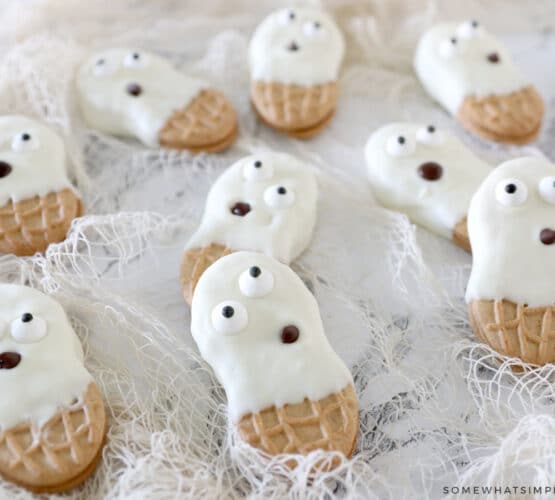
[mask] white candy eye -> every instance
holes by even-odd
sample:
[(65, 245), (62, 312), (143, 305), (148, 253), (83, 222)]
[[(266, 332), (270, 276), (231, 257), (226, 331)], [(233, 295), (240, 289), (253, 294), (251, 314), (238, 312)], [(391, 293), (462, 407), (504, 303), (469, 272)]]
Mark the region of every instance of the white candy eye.
[(241, 274), (239, 280), (239, 287), (243, 295), (252, 298), (262, 297), (268, 294), (272, 291), (274, 284), (274, 278), (272, 273), (257, 266), (252, 266)]
[(295, 195), (292, 190), (280, 185), (272, 186), (266, 189), (264, 193), (264, 200), (267, 205), (272, 208), (285, 208), (289, 207), (294, 204), (295, 199)]
[(429, 125), (421, 128), (417, 131), (416, 137), (417, 141), (422, 144), (429, 145), (439, 145), (443, 144), (445, 139), (444, 134), (440, 131), (433, 125)]
[(246, 327), (248, 323), (248, 314), (246, 309), (241, 303), (231, 300), (222, 302), (215, 307), (212, 311), (211, 318), (214, 329), (219, 333), (223, 335), (236, 335)]
[(538, 188), (541, 196), (546, 202), (551, 204), (555, 204), (555, 176), (550, 176), (542, 179), (539, 184)]
[(281, 11), (278, 18), (280, 23), (286, 25), (294, 22), (296, 18), (296, 14), (293, 10), (289, 9), (288, 9)]
[(505, 179), (497, 184), (495, 191), (497, 201), (501, 204), (508, 207), (521, 205), (526, 201), (528, 192), (527, 187), (523, 182), (517, 179)]
[(94, 76), (102, 76), (110, 74), (114, 72), (116, 68), (112, 65), (109, 62), (106, 58), (101, 56), (94, 63), (92, 69)]
[(311, 37), (320, 36), (324, 34), (324, 30), (320, 21), (314, 21), (312, 22), (307, 22), (303, 24), (303, 32), (307, 37)]
[(22, 152), (29, 151), (37, 149), (40, 145), (38, 138), (32, 131), (24, 131), (14, 136), (12, 140), (12, 150), (16, 152)]
[(126, 55), (123, 62), (124, 66), (131, 68), (141, 68), (146, 66), (147, 62), (147, 57), (143, 54), (139, 52), (131, 52)]
[(245, 179), (251, 181), (256, 181), (265, 180), (271, 178), (273, 174), (273, 166), (268, 162), (263, 162), (262, 160), (256, 159), (246, 165), (243, 170), (243, 174)]
[(15, 340), (20, 343), (31, 343), (38, 342), (47, 335), (47, 325), (44, 320), (28, 312), (26, 312), (19, 318), (15, 320), (11, 323), (11, 334), (14, 339)]
[(455, 56), (460, 50), (460, 42), (457, 37), (453, 36), (454, 37), (444, 40), (440, 43), (439, 50), (441, 56), (448, 59)]
[(416, 147), (414, 140), (406, 135), (396, 135), (389, 138), (386, 145), (386, 149), (389, 155), (396, 157), (403, 157), (411, 155), (415, 151)]
[(481, 26), (478, 22), (479, 21), (471, 20), (460, 24), (457, 29), (457, 35), (458, 37), (467, 39), (482, 34), (483, 30)]

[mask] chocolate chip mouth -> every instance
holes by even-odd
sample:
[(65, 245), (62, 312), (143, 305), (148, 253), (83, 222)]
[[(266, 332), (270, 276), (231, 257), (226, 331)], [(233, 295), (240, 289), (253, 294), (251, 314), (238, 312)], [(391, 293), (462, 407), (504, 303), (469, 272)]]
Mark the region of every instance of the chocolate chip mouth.
[(287, 50), (292, 51), (297, 51), (301, 48), (300, 47), (295, 41), (293, 41), (287, 46)]
[(251, 210), (251, 205), (245, 202), (237, 202), (230, 209), (232, 214), (238, 216), (244, 216), (248, 214)]
[(541, 230), (540, 235), (539, 237), (541, 242), (545, 245), (552, 245), (555, 241), (555, 231), (549, 228), (545, 228)]
[(417, 171), (420, 177), (426, 180), (431, 181), (435, 181), (440, 179), (443, 175), (443, 167), (439, 164), (435, 162), (426, 162), (419, 166)]
[(135, 97), (138, 97), (143, 91), (142, 87), (138, 84), (133, 82), (134, 83), (129, 83), (126, 88), (127, 93)]
[(498, 53), (494, 52), (487, 54), (487, 60), (490, 62), (495, 64), (500, 62), (500, 57)]
[(4, 161), (0, 161), (0, 178), (5, 177), (10, 174), (12, 170), (12, 166), (8, 163)]
[(0, 369), (12, 369), (18, 366), (21, 360), (21, 354), (14, 352), (4, 352), (0, 354)]

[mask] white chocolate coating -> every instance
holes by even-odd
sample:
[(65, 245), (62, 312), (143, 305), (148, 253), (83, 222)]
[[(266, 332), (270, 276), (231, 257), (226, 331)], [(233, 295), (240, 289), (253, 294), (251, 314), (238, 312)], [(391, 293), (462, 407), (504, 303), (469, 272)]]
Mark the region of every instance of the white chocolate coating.
[[(241, 159), (224, 171), (209, 191), (201, 224), (187, 244), (186, 249), (206, 246), (212, 243), (219, 243), (235, 250), (246, 250), (262, 252), (288, 264), (304, 251), (310, 242), (316, 219), (318, 189), (313, 167), (289, 155), (280, 153), (261, 153)], [(238, 202), (249, 203), (252, 210), (244, 216), (231, 214), (231, 207)], [(283, 196), (273, 192), (281, 186), (287, 190)], [(261, 168), (254, 168), (255, 162), (261, 162)]]
[[(159, 146), (159, 132), (173, 112), (186, 107), (206, 85), (201, 81), (189, 77), (178, 71), (166, 60), (152, 53), (130, 49), (111, 49), (91, 55), (82, 65), (77, 75), (77, 86), (81, 109), (87, 124), (103, 132), (120, 136), (136, 138), (151, 147)], [(136, 96), (130, 94), (127, 90), (128, 85), (133, 83), (141, 86), (141, 93)], [(133, 54), (138, 54), (137, 62), (133, 58)]]
[[(428, 125), (411, 123), (392, 123), (377, 130), (368, 139), (365, 149), (365, 155), (370, 183), (375, 197), (386, 207), (406, 213), (412, 221), (446, 238), (451, 238), (456, 224), (466, 216), (471, 197), (482, 181), (491, 172), (491, 167), (473, 154), (455, 137), (449, 133), (434, 127), (434, 132), (428, 132)], [(428, 162), (438, 163), (443, 168), (443, 174), (439, 180), (425, 180), (418, 172), (419, 167)], [(404, 137), (404, 148), (394, 147), (399, 137)]]
[[(249, 45), (249, 62), (252, 80), (311, 86), (326, 83), (337, 80), (340, 66), (344, 56), (345, 44), (342, 34), (332, 18), (324, 11), (312, 8), (292, 8), (290, 9), (281, 9), (270, 14), (256, 28)], [(294, 42), (297, 50), (290, 50), (290, 46)]]
[[(40, 426), (56, 413), (59, 407), (70, 405), (75, 398), (80, 400), (92, 378), (83, 364), (83, 353), (81, 345), (62, 307), (55, 301), (46, 295), (29, 287), (7, 284), (0, 284), (0, 353), (13, 352), (20, 354), (21, 360), (18, 365), (10, 369), (0, 369), (0, 429), (6, 429), (23, 422), (30, 421)], [(11, 330), (17, 335), (17, 324), (24, 313), (31, 313), (34, 319), (26, 325), (37, 333), (41, 331), (41, 326), (34, 326), (33, 323), (42, 320), (46, 325), (45, 336), (31, 341), (23, 342), (23, 338), (15, 339)], [(33, 334), (27, 338), (33, 340)]]
[[(341, 390), (353, 381), (350, 372), (331, 347), (325, 335), (317, 303), (300, 278), (288, 267), (265, 255), (249, 252), (237, 252), (221, 258), (208, 268), (201, 277), (195, 290), (192, 302), (191, 332), (203, 357), (212, 367), (218, 379), (226, 391), (231, 419), (234, 423), (250, 412), (256, 412), (273, 405), (279, 407), (287, 403), (293, 404), (301, 402), (305, 398), (315, 401)], [(240, 274), (256, 265), (264, 272), (272, 272), (274, 281), (272, 290), (262, 297), (252, 298), (242, 294), (239, 285)], [(221, 312), (221, 306), (229, 303), (243, 306), (248, 317), (246, 326), (227, 334), (218, 332), (214, 327), (213, 316)], [(288, 325), (295, 325), (299, 331), (298, 341), (291, 343), (282, 343), (281, 330)]]
[[(555, 229), (555, 205), (545, 197), (545, 190), (540, 187), (543, 179), (555, 176), (555, 165), (541, 158), (521, 158), (508, 161), (493, 170), (480, 187), (472, 199), (468, 219), (468, 227), (473, 257), (472, 269), (466, 292), (467, 303), (477, 299), (491, 300), (504, 299), (531, 306), (547, 306), (555, 303), (555, 244), (548, 245), (541, 243), (540, 234), (543, 229)], [(505, 192), (506, 179), (518, 187), (513, 194)], [(515, 202), (510, 204), (509, 197), (515, 197)]]
[[(23, 116), (11, 115), (0, 116), (0, 162), (8, 163), (12, 169), (9, 174), (0, 178), (0, 207), (10, 200), (18, 201), (38, 195), (43, 196), (52, 191), (59, 191), (66, 188), (72, 188), (66, 173), (66, 153), (63, 141), (55, 132), (42, 123)], [(21, 139), (25, 133), (29, 136), (26, 140)]]
[[(414, 68), (422, 84), (428, 93), (453, 115), (457, 113), (464, 99), (469, 96), (482, 97), (490, 95), (503, 95), (517, 91), (528, 85), (527, 80), (515, 65), (509, 53), (500, 41), (480, 26), (473, 30), (468, 21), (462, 24), (450, 23), (442, 23), (434, 26), (422, 35), (415, 53)], [(496, 53), (499, 57), (499, 62), (493, 63), (488, 60), (488, 55)], [(455, 45), (450, 41), (455, 38)]]

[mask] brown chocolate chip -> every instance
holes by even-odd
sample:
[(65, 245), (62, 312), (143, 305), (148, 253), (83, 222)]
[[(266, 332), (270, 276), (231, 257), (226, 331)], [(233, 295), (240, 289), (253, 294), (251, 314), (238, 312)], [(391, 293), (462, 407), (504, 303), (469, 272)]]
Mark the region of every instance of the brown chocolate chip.
[(296, 342), (298, 340), (299, 336), (299, 330), (296, 326), (292, 325), (288, 325), (283, 328), (281, 332), (281, 338), (282, 342), (287, 344)]
[(433, 162), (427, 162), (422, 164), (418, 168), (418, 172), (419, 176), (426, 180), (431, 181), (435, 181), (440, 179), (443, 174), (443, 170), (442, 166), (437, 163)]
[(489, 62), (494, 63), (498, 63), (500, 62), (500, 58), (498, 54), (494, 52), (487, 55), (487, 58)]
[(231, 213), (234, 215), (240, 216), (244, 216), (250, 212), (251, 208), (249, 204), (245, 202), (236, 202), (231, 208)]
[(126, 88), (127, 93), (135, 97), (139, 96), (142, 92), (142, 88), (139, 84), (135, 83), (129, 83)]
[(292, 41), (287, 47), (288, 50), (291, 51), (298, 51), (300, 47), (299, 46), (295, 41)]
[(555, 231), (551, 229), (547, 228), (544, 228), (540, 233), (540, 238), (541, 242), (545, 245), (550, 245), (554, 243), (555, 243)]
[(12, 369), (16, 367), (20, 363), (21, 359), (21, 355), (15, 352), (4, 352), (0, 354), (0, 369)]
[(2, 161), (0, 161), (0, 178), (5, 177), (11, 173), (12, 169), (11, 165), (9, 163)]

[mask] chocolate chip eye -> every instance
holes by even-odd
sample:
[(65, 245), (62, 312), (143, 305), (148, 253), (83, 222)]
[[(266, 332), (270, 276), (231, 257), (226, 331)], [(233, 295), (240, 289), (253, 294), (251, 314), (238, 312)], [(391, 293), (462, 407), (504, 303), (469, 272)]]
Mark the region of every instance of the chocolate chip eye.
[(20, 152), (29, 151), (37, 149), (40, 145), (40, 143), (37, 136), (29, 131), (25, 131), (16, 135), (12, 140), (12, 150), (16, 152)]
[(232, 214), (238, 216), (242, 216), (240, 217), (247, 215), (251, 210), (251, 205), (245, 202), (236, 202), (231, 208), (231, 212)]
[(101, 58), (97, 60), (96, 63), (97, 66), (101, 66), (105, 64), (105, 62), (106, 62), (104, 58)]
[(456, 45), (457, 43), (457, 38), (453, 37), (450, 40), (450, 41), (452, 45)]
[(386, 149), (389, 155), (396, 157), (402, 157), (409, 156), (415, 151), (416, 147), (415, 141), (411, 138), (407, 136), (403, 135), (394, 135), (389, 138), (386, 144)]
[(505, 206), (512, 207), (520, 205), (526, 201), (528, 192), (527, 186), (521, 181), (517, 179), (505, 179), (497, 184), (495, 191), (496, 198), (499, 203)]
[(473, 21), (472, 19), (471, 24), (473, 28), (477, 28), (479, 25), (478, 21), (474, 20)]
[(239, 287), (243, 295), (250, 298), (255, 298), (262, 297), (268, 294), (273, 290), (274, 284), (274, 277), (272, 273), (266, 269), (262, 269), (258, 266), (252, 266), (241, 274), (239, 278)]
[(235, 301), (226, 301), (219, 304), (213, 308), (211, 316), (212, 324), (215, 330), (222, 335), (236, 335), (248, 325), (248, 316), (246, 308), (239, 302)]
[(294, 22), (296, 18), (296, 14), (293, 10), (287, 9), (282, 11), (281, 11), (278, 18), (278, 22), (285, 25)]
[(298, 51), (300, 48), (300, 47), (294, 40), (287, 45), (287, 50), (294, 52)]
[(433, 125), (429, 125), (427, 128), (427, 131), (431, 134), (433, 134), (435, 131), (435, 127)]
[(38, 342), (47, 335), (47, 324), (42, 318), (35, 316), (29, 312), (25, 312), (17, 319), (12, 322), (11, 327), (11, 334), (14, 340), (20, 343), (31, 343)]
[(292, 206), (295, 201), (295, 193), (290, 189), (288, 189), (283, 186), (279, 185), (280, 186), (272, 186), (267, 188), (264, 193), (264, 201), (269, 207), (278, 209), (285, 208)]
[(281, 332), (281, 341), (286, 344), (295, 343), (298, 339), (300, 334), (299, 330), (296, 326), (292, 325), (288, 325), (283, 328)]
[(550, 176), (542, 179), (539, 184), (538, 190), (543, 200), (550, 204), (555, 204), (555, 176)]
[(243, 175), (246, 180), (251, 181), (256, 181), (265, 180), (271, 178), (273, 174), (273, 167), (270, 162), (266, 161), (264, 162), (258, 159), (248, 162), (245, 166), (243, 170)]

